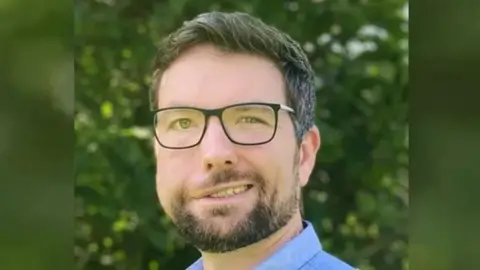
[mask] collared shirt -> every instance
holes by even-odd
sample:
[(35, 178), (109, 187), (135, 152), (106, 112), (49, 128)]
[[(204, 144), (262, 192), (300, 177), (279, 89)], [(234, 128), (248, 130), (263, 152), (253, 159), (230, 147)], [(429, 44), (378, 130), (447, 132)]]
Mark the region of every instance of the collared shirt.
[[(308, 221), (304, 221), (304, 230), (275, 253), (257, 266), (253, 270), (354, 270), (354, 268), (344, 262), (329, 254), (323, 250), (321, 244), (312, 224)], [(203, 270), (203, 262), (201, 258), (186, 270)]]

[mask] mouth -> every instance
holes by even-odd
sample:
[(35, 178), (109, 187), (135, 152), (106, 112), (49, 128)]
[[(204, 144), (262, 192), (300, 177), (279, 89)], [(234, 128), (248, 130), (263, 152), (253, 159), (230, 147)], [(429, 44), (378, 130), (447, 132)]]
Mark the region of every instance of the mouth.
[(246, 185), (245, 185), (234, 187), (223, 189), (215, 193), (209, 194), (203, 198), (220, 199), (228, 198), (240, 195), (249, 191), (252, 187), (253, 189), (253, 185), (248, 184)]

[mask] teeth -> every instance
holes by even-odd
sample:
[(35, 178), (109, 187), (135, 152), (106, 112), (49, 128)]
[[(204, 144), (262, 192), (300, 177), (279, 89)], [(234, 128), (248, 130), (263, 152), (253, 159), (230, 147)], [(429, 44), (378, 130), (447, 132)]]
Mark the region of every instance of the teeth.
[(217, 198), (223, 198), (232, 196), (243, 192), (247, 190), (249, 188), (246, 186), (240, 186), (242, 187), (231, 188), (224, 190), (214, 194), (211, 194), (210, 197)]

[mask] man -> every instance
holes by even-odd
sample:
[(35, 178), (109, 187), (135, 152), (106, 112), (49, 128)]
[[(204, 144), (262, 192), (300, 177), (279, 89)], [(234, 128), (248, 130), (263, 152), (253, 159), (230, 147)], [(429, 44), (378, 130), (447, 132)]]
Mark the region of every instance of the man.
[(314, 75), (306, 57), (298, 44), (285, 34), (246, 14), (214, 12), (200, 15), (183, 25), (160, 44), (155, 64), (154, 81), (151, 96), (154, 107), (155, 154), (157, 161), (156, 183), (159, 200), (167, 215), (171, 218), (181, 234), (201, 252), (201, 258), (187, 269), (224, 270), (271, 269), (319, 269), (344, 270), (353, 268), (323, 251), (312, 225), (302, 219), (300, 208), (301, 188), (306, 185), (315, 163), (316, 154), (320, 146), (320, 134), (314, 123), (314, 106), (315, 102)]

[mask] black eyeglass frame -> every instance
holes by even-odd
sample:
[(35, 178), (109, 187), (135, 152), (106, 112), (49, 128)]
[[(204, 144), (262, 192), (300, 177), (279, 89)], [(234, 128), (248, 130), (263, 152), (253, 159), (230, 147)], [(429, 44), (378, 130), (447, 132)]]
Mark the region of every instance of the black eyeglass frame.
[[(249, 102), (247, 103), (241, 103), (229, 105), (221, 108), (213, 109), (202, 109), (202, 108), (186, 106), (170, 107), (154, 110), (152, 111), (153, 121), (154, 135), (158, 143), (164, 148), (177, 150), (180, 149), (187, 149), (195, 147), (199, 145), (202, 141), (205, 135), (210, 117), (215, 116), (219, 119), (223, 130), (228, 139), (233, 143), (239, 145), (247, 146), (251, 146), (260, 145), (268, 143), (274, 139), (277, 131), (279, 115), (279, 111), (282, 110), (294, 115), (295, 113), (294, 109), (286, 105), (282, 104), (275, 103), (253, 102)], [(231, 138), (227, 131), (222, 119), (222, 115), (224, 111), (228, 109), (234, 107), (247, 106), (252, 105), (268, 106), (274, 111), (275, 121), (274, 131), (270, 139), (257, 143), (240, 143)], [(197, 111), (202, 112), (205, 117), (205, 124), (201, 135), (197, 143), (188, 146), (182, 147), (170, 147), (162, 144), (157, 134), (155, 126), (156, 124), (156, 117), (158, 113), (164, 111), (173, 109), (192, 109)]]

